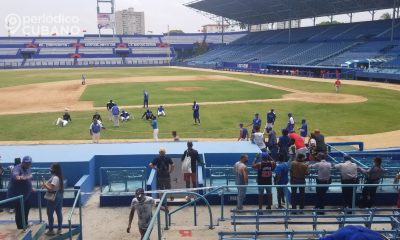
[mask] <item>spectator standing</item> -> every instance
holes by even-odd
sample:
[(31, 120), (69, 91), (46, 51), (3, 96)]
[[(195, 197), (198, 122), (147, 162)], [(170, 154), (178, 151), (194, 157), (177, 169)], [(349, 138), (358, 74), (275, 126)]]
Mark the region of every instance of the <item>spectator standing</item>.
[(113, 119), (113, 115), (111, 110), (115, 104), (114, 104), (113, 100), (110, 100), (106, 105), (107, 110), (109, 114), (108, 114), (109, 116), (109, 120), (112, 121)]
[(327, 147), (325, 143), (325, 139), (323, 133), (322, 135), (319, 129), (315, 129), (314, 133), (316, 144), (316, 152), (319, 153), (321, 152), (326, 154), (327, 152)]
[(247, 168), (248, 156), (244, 154), (242, 154), (239, 161), (235, 163), (235, 164), (233, 168), (236, 178), (235, 176), (235, 184), (240, 186), (236, 188), (238, 188), (237, 205), (237, 210), (243, 210), (243, 203), (246, 195), (246, 191), (247, 187), (243, 185), (248, 185), (248, 170)]
[(195, 124), (196, 126), (197, 124), (200, 125), (199, 111), (200, 107), (198, 103), (195, 101), (194, 101), (192, 106), (193, 116)]
[(309, 157), (309, 161), (313, 161), (315, 160), (317, 155), (316, 146), (315, 134), (313, 133), (311, 133), (309, 138), (308, 147)]
[[(372, 167), (368, 169), (358, 168), (362, 173), (366, 174), (366, 177), (365, 184), (379, 184), (381, 179), (384, 175), (385, 170), (381, 167), (382, 161), (383, 160), (379, 157), (375, 157), (373, 160), (373, 165)], [(370, 208), (374, 206), (375, 202), (377, 187), (375, 186), (366, 186), (363, 188), (362, 195), (362, 203), (361, 207), (365, 207)]]
[(117, 104), (115, 103), (111, 110), (112, 114), (113, 124), (114, 127), (119, 127), (119, 120), (120, 110)]
[[(284, 155), (280, 155), (279, 157), (279, 161), (276, 168), (275, 169), (275, 184), (278, 185), (284, 185), (288, 184), (288, 178), (289, 168), (287, 163), (287, 159)], [(285, 188), (283, 187), (277, 187), (277, 196), (278, 208), (281, 209), (284, 207), (281, 205), (286, 203), (285, 198)]]
[(252, 136), (251, 140), (259, 147), (262, 152), (266, 152), (267, 150), (264, 139), (264, 133), (260, 132), (260, 127), (258, 126), (256, 126), (255, 131), (252, 135)]
[[(325, 154), (320, 152), (317, 156), (317, 163), (307, 166), (311, 169), (316, 169), (317, 173), (316, 182), (318, 184), (322, 184), (326, 185), (331, 183), (331, 172), (332, 164), (326, 161), (325, 158)], [(329, 188), (330, 187), (316, 187), (316, 193), (317, 195), (315, 207), (317, 209), (324, 209), (325, 205), (325, 195)], [(324, 214), (323, 212), (319, 212), (318, 214)]]
[(158, 135), (159, 131), (158, 126), (158, 122), (156, 116), (154, 116), (152, 117), (151, 126), (153, 130), (153, 137), (154, 141), (158, 141)]
[(153, 159), (149, 166), (154, 169), (156, 170), (157, 191), (158, 190), (166, 190), (171, 189), (171, 179), (170, 175), (174, 170), (175, 165), (174, 164), (170, 157), (166, 156), (166, 149), (164, 148), (160, 148), (159, 153), (157, 157)]
[(293, 117), (291, 112), (288, 113), (288, 119), (289, 117), (286, 128), (289, 133), (291, 133), (294, 129), (295, 125), (295, 121)]
[(239, 124), (240, 129), (238, 141), (249, 141), (249, 134), (247, 128), (243, 127), (244, 124), (242, 123)]
[(289, 154), (289, 146), (290, 138), (286, 129), (282, 129), (282, 136), (279, 137), (278, 146), (278, 151), (279, 159), (285, 159), (285, 163), (287, 161)]
[[(300, 209), (304, 209), (305, 204), (305, 177), (309, 174), (307, 165), (304, 162), (305, 158), (305, 154), (297, 154), (297, 156), (296, 160), (292, 162), (290, 170), (290, 181), (291, 185), (304, 185), (303, 187), (291, 187), (291, 199), (292, 209), (297, 209), (298, 204)], [(299, 189), (299, 194), (297, 197), (297, 189)]]
[(62, 117), (63, 118), (58, 118), (56, 121), (55, 125), (59, 126), (60, 124), (63, 127), (67, 125), (71, 120), (72, 122), (72, 120), (67, 108), (66, 108)]
[(55, 194), (55, 198), (54, 201), (50, 200), (47, 200), (47, 206), (48, 226), (49, 230), (45, 234), (49, 236), (53, 236), (56, 234), (53, 229), (54, 227), (54, 212), (56, 213), (58, 222), (57, 230), (57, 234), (62, 234), (62, 228), (63, 216), (62, 212), (63, 202), (64, 184), (64, 180), (60, 164), (58, 163), (53, 163), (50, 168), (52, 175), (50, 179), (46, 181), (42, 178), (42, 188), (46, 189), (49, 194)]
[(105, 129), (105, 127), (95, 119), (94, 118), (90, 126), (89, 127), (89, 133), (92, 137), (92, 142), (95, 143), (99, 143), (100, 137), (100, 133), (102, 129)]
[(271, 109), (267, 114), (266, 121), (267, 119), (267, 126), (265, 127), (273, 127), (274, 124), (276, 120), (276, 115), (274, 111), (274, 109)]
[(302, 118), (302, 126), (299, 128), (298, 129), (300, 133), (300, 135), (303, 139), (304, 143), (305, 141), (305, 140), (308, 134), (308, 128), (307, 123), (305, 118)]
[[(358, 184), (357, 165), (351, 161), (351, 157), (347, 155), (345, 156), (344, 157), (344, 163), (334, 164), (334, 168), (340, 171), (341, 175), (342, 191), (343, 199), (344, 203), (343, 206), (349, 208), (353, 208), (352, 204), (353, 200), (353, 187), (346, 187), (345, 184)], [(350, 214), (353, 212), (349, 211), (347, 212)], [(355, 191), (356, 187), (354, 187)]]
[(148, 108), (149, 98), (149, 93), (145, 90), (144, 89), (143, 98), (144, 98), (143, 103), (143, 108)]
[(162, 116), (166, 117), (165, 109), (161, 104), (158, 108), (157, 114), (158, 116)]
[(266, 144), (273, 160), (276, 161), (278, 158), (278, 148), (276, 132), (273, 130), (271, 126), (268, 126), (266, 129), (266, 131), (268, 135), (268, 140)]
[[(260, 185), (272, 185), (272, 174), (275, 169), (276, 165), (275, 161), (270, 157), (268, 153), (264, 152), (262, 153), (261, 154), (261, 161), (257, 162), (258, 158), (254, 159), (253, 164), (252, 162), (252, 167), (257, 170), (257, 184)], [(264, 194), (264, 192), (266, 192), (267, 198), (267, 204), (266, 210), (271, 209), (272, 201), (272, 188), (270, 187), (259, 187), (258, 190), (259, 194), (258, 197), (258, 201), (259, 209), (262, 209)]]
[(296, 154), (304, 154), (302, 155), (306, 156), (308, 150), (306, 146), (305, 145), (303, 138), (296, 133), (297, 132), (292, 131), (289, 135), (290, 138), (294, 139), (295, 143), (294, 143), (296, 147)]
[(186, 149), (181, 157), (181, 158), (182, 163), (184, 161), (186, 157), (190, 157), (190, 172), (188, 173), (184, 173), (184, 179), (186, 186), (186, 188), (190, 188), (190, 182), (192, 182), (192, 187), (195, 188), (197, 187), (197, 166), (201, 164), (202, 164), (197, 150), (193, 149), (193, 143), (191, 142), (187, 142), (187, 151)]
[(32, 163), (32, 159), (29, 155), (22, 158), (22, 163), (14, 167), (11, 174), (11, 177), (8, 189), (7, 196), (9, 198), (15, 197), (21, 195), (23, 196), (24, 214), (23, 212), (24, 218), (21, 217), (22, 209), (19, 201), (15, 201), (14, 207), (15, 209), (15, 221), (18, 229), (23, 229), (23, 221), (27, 226), (28, 222), (28, 217), (31, 206), (30, 201), (30, 196), (33, 191), (31, 179), (32, 179), (31, 167)]

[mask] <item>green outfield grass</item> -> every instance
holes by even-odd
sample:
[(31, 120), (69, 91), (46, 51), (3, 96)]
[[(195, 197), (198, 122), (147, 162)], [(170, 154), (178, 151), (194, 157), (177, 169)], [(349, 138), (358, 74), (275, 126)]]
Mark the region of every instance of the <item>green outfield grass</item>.
[[(143, 104), (143, 90), (146, 89), (150, 95), (150, 104), (187, 103), (197, 100), (199, 102), (222, 101), (244, 100), (281, 98), (282, 95), (288, 93), (284, 91), (262, 87), (255, 85), (243, 83), (236, 81), (215, 81), (210, 80), (206, 81), (167, 82), (153, 83), (140, 83), (106, 84), (89, 85), (80, 99), (84, 101), (93, 101), (95, 107), (104, 106), (111, 98), (120, 105), (139, 105)], [(193, 91), (181, 91), (169, 88), (178, 88), (193, 89)]]
[[(400, 109), (400, 94), (396, 91), (367, 87), (352, 86), (344, 84), (340, 92), (357, 95), (368, 97), (368, 102), (351, 104), (327, 104), (284, 101), (280, 102), (213, 105), (201, 105), (201, 101), (220, 101), (244, 99), (277, 98), (286, 92), (233, 81), (192, 81), (188, 82), (159, 83), (149, 84), (144, 83), (108, 84), (90, 86), (81, 99), (95, 101), (95, 105), (103, 107), (108, 100), (112, 98), (122, 105), (137, 105), (142, 104), (142, 90), (147, 89), (150, 93), (150, 104), (191, 102), (195, 98), (200, 101), (201, 108), (200, 112), (201, 126), (193, 126), (191, 106), (166, 108), (167, 117), (159, 119), (160, 138), (170, 138), (171, 131), (176, 130), (181, 138), (225, 138), (238, 137), (238, 122), (250, 123), (255, 112), (260, 112), (264, 125), (266, 112), (271, 108), (275, 109), (278, 115), (276, 129), (280, 129), (284, 127), (287, 121), (287, 112), (292, 112), (298, 124), (302, 117), (306, 117), (309, 124), (309, 129), (319, 128), (326, 135), (348, 135), (376, 133), (390, 131), (399, 129)], [(90, 139), (88, 131), (93, 111), (88, 112), (71, 112), (73, 122), (63, 128), (54, 126), (55, 119), (63, 113), (44, 113), (0, 116), (0, 140), (61, 140)], [(135, 115), (135, 120), (123, 124), (118, 128), (112, 128), (105, 111), (100, 112), (108, 129), (102, 132), (102, 139), (119, 139), (152, 138), (152, 132), (149, 122), (140, 119), (144, 109), (127, 109)], [(276, 79), (269, 77), (261, 77), (241, 75), (231, 75), (238, 78), (271, 84), (311, 92), (333, 92), (334, 88), (331, 83), (312, 82), (289, 79)], [(94, 71), (103, 72), (104, 77), (112, 72), (120, 72), (118, 76), (134, 72), (140, 72), (149, 76), (163, 73), (175, 75), (205, 74), (202, 72), (159, 68), (137, 69), (89, 69)], [(11, 79), (17, 79), (25, 74), (30, 80), (37, 70), (22, 70), (20, 71), (7, 71), (8, 75), (16, 73)], [(199, 87), (204, 88), (198, 92), (175, 92), (164, 89), (168, 87)], [(56, 77), (42, 78), (31, 81), (42, 82), (60, 80), (57, 76), (66, 75), (64, 70), (51, 70)], [(79, 69), (74, 69), (76, 75), (73, 79), (80, 78)], [(1, 75), (0, 86), (6, 85), (3, 81), (5, 75)], [(16, 80), (16, 85), (23, 84), (23, 80)], [(40, 70), (45, 76), (45, 70)], [(113, 92), (113, 97), (108, 93)]]
[(162, 67), (150, 67), (146, 68), (83, 68), (61, 69), (33, 69), (11, 70), (1, 70), (0, 79), (0, 87), (6, 87), (38, 83), (52, 82), (70, 80), (77, 80), (81, 79), (82, 74), (86, 74), (88, 83), (90, 83), (90, 79), (99, 78), (117, 78), (130, 77), (153, 76), (168, 76), (191, 75), (209, 75), (213, 73), (190, 70), (185, 70)]

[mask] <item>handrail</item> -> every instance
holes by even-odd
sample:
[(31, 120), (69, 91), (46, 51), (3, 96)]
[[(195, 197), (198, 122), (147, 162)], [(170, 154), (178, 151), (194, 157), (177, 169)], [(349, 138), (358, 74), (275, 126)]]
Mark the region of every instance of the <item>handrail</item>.
[(76, 196), (72, 207), (68, 217), (69, 232), (70, 238), (72, 240), (72, 223), (71, 225), (72, 215), (73, 214), (79, 199), (79, 206), (80, 224), (80, 229), (81, 239), (82, 237), (82, 222), (81, 205), (80, 200), (81, 194), (81, 190), (79, 189)]
[(23, 230), (25, 231), (27, 228), (27, 223), (25, 221), (25, 216), (24, 212), (25, 212), (24, 208), (24, 204), (23, 195), (19, 195), (19, 196), (14, 197), (3, 200), (0, 201), (0, 205), (10, 202), (14, 201), (19, 200), (21, 208), (21, 215)]
[(334, 149), (338, 152), (342, 154), (343, 156), (347, 155), (351, 157), (351, 160), (364, 168), (368, 168), (368, 166), (367, 166), (356, 159), (352, 157), (344, 152), (340, 150), (339, 150), (333, 146), (332, 146), (328, 144), (325, 144), (329, 147)]

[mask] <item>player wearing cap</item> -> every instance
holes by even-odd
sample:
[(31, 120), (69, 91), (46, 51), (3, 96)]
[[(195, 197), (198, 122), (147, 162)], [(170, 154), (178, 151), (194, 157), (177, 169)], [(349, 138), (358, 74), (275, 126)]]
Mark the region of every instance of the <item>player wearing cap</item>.
[(276, 161), (278, 158), (278, 148), (276, 132), (273, 130), (271, 126), (269, 126), (266, 128), (266, 132), (268, 135), (268, 140), (266, 144), (273, 160)]
[(15, 221), (18, 229), (23, 229), (24, 225), (26, 226), (28, 222), (28, 217), (31, 206), (30, 203), (30, 197), (33, 190), (31, 179), (32, 179), (31, 166), (32, 162), (32, 158), (29, 156), (25, 156), (23, 159), (21, 164), (17, 165), (13, 168), (9, 185), (7, 194), (7, 198), (15, 197), (21, 195), (23, 196), (24, 212), (24, 220), (21, 216), (22, 211), (21, 206), (19, 201), (15, 201), (14, 207), (15, 209)]
[[(252, 167), (257, 170), (257, 184), (260, 185), (272, 185), (272, 174), (276, 166), (276, 164), (274, 160), (270, 157), (268, 153), (262, 151), (261, 156), (261, 161), (259, 161), (260, 159), (259, 158), (255, 158), (252, 164)], [(262, 209), (263, 201), (264, 189), (267, 195), (267, 205), (266, 209), (271, 209), (272, 201), (272, 194), (271, 187), (267, 187), (263, 186), (258, 188), (259, 193), (258, 197), (258, 201), (259, 209)]]
[(295, 126), (295, 121), (293, 117), (291, 112), (288, 113), (288, 119), (289, 117), (286, 128), (287, 129), (289, 133), (293, 131)]
[(144, 90), (143, 97), (144, 99), (143, 104), (143, 108), (148, 108), (149, 96), (149, 92), (148, 94), (147, 90)]
[(340, 79), (337, 79), (334, 84), (336, 92), (336, 93), (340, 93), (339, 92), (341, 86), (341, 82)]
[(114, 104), (113, 100), (110, 100), (106, 105), (107, 110), (109, 113), (109, 120), (111, 121), (113, 120), (112, 116), (112, 112), (111, 110), (115, 104)]
[[(132, 201), (131, 204), (131, 210), (129, 216), (129, 220), (127, 229), (127, 233), (130, 233), (131, 226), (135, 211), (137, 211), (138, 219), (138, 226), (139, 232), (141, 236), (141, 239), (143, 239), (145, 232), (146, 232), (151, 220), (152, 216), (152, 209), (155, 204), (155, 202), (153, 198), (145, 195), (144, 190), (145, 189), (140, 188), (135, 191), (135, 196)], [(164, 210), (163, 206), (160, 210)]]
[(199, 110), (200, 106), (199, 105), (196, 101), (194, 101), (192, 106), (193, 116), (195, 123), (196, 126), (197, 124), (200, 125)]
[(299, 128), (297, 129), (300, 131), (300, 135), (303, 139), (305, 142), (305, 138), (307, 137), (308, 132), (308, 128), (307, 123), (305, 118), (302, 118), (302, 126)]
[(265, 127), (271, 126), (269, 127), (273, 127), (274, 124), (276, 120), (276, 115), (274, 111), (274, 109), (271, 109), (267, 114), (267, 126)]
[(258, 126), (261, 130), (261, 126), (262, 122), (261, 118), (259, 118), (259, 114), (257, 113), (255, 113), (254, 117), (251, 124), (250, 124), (246, 127), (252, 126), (252, 133), (255, 133), (256, 131), (256, 127)]
[(157, 110), (157, 114), (158, 116), (162, 116), (166, 117), (165, 108), (161, 105), (160, 105)]
[(56, 121), (55, 125), (59, 126), (60, 124), (63, 127), (67, 125), (70, 121), (72, 121), (70, 114), (68, 113), (68, 109), (66, 108), (62, 117), (63, 118), (58, 118)]

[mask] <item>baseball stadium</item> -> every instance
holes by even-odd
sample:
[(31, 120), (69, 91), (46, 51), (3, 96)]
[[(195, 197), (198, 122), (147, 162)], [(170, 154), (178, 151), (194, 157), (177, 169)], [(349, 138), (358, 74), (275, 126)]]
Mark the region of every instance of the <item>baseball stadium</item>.
[[(178, 5), (194, 16), (201, 16), (213, 22), (207, 28), (216, 27), (217, 31), (204, 30), (190, 33), (175, 31), (159, 34), (150, 31), (131, 34), (119, 31), (117, 21), (132, 11), (116, 11), (117, 0), (95, 0), (92, 7), (97, 9), (97, 32), (84, 31), (77, 34), (13, 34), (13, 26), (21, 27), (21, 17), (6, 11), (5, 27), (8, 35), (0, 36), (0, 194), (0, 240), (127, 239), (160, 240), (164, 239), (277, 240), (308, 239), (338, 240), (355, 239), (400, 239), (400, 139), (400, 0), (198, 0)], [(174, 13), (174, 3), (168, 11)]]

